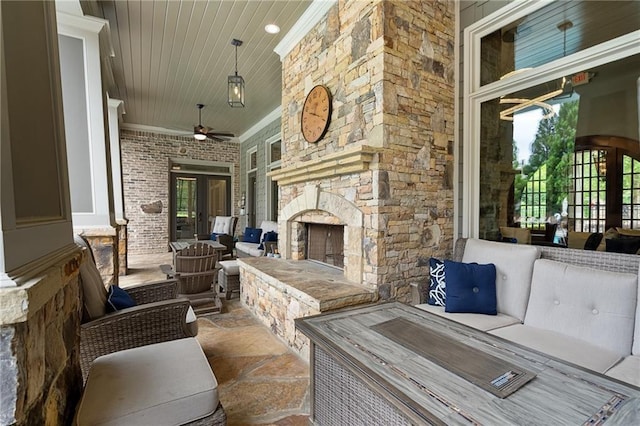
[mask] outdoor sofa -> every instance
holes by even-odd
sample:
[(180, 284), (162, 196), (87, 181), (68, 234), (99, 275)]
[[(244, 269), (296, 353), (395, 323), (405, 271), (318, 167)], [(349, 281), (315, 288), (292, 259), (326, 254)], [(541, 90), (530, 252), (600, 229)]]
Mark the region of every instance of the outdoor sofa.
[[(466, 264), (494, 264), (495, 268), (496, 315), (446, 312), (446, 307), (429, 304), (429, 282), (414, 285), (414, 302), (418, 308), (447, 318), (574, 364), (640, 387), (640, 308), (638, 304), (638, 272), (640, 256), (635, 255), (542, 246), (533, 246), (472, 239), (458, 239), (452, 260)], [(444, 273), (446, 293), (447, 268)]]

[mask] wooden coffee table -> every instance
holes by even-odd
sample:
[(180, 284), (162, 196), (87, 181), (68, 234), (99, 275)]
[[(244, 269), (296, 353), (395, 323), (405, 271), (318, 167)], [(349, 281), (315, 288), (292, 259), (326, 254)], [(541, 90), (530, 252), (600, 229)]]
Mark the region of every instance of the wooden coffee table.
[[(311, 340), (311, 416), (315, 425), (347, 424), (351, 425), (398, 424), (570, 425), (593, 424), (620, 425), (640, 424), (640, 389), (443, 318), (401, 303), (387, 303), (297, 319), (295, 326)], [(513, 383), (514, 388), (502, 392), (491, 388), (506, 388), (514, 377), (522, 377), (522, 383)]]

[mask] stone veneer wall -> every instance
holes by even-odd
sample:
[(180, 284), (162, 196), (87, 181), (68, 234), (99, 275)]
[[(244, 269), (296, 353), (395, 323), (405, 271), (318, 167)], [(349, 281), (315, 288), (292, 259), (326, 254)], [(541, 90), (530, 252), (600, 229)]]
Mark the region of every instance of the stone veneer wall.
[[(79, 362), (79, 342), (81, 311), (78, 269), (82, 254), (76, 252), (45, 271), (39, 277), (20, 287), (0, 289), (2, 302), (0, 329), (0, 424), (35, 425), (69, 425), (82, 390), (82, 380)], [(30, 294), (28, 308), (23, 306), (25, 318), (6, 323), (5, 318), (16, 306), (13, 294), (20, 300), (22, 291)]]
[[(170, 220), (169, 159), (201, 160), (234, 163), (234, 176), (232, 176), (232, 189), (235, 201), (239, 199), (239, 143), (230, 141), (220, 142), (209, 140), (197, 141), (192, 137), (165, 135), (139, 131), (121, 130), (120, 136), (121, 144), (125, 217), (129, 220), (127, 231), (129, 253), (134, 254), (167, 252)], [(160, 202), (162, 210), (158, 213), (144, 213), (140, 206)], [(235, 204), (232, 208), (234, 216), (238, 214)]]
[[(455, 28), (455, 3), (451, 1), (408, 2), (375, 0), (370, 2), (339, 1), (283, 60), (283, 168), (360, 145), (378, 147), (381, 151), (366, 171), (281, 186), (281, 208), (303, 194), (305, 185), (318, 185), (321, 190), (338, 194), (358, 206), (364, 214), (363, 251), (363, 284), (377, 288), (382, 299), (409, 300), (409, 283), (427, 276), (429, 256), (450, 256), (453, 239), (454, 44)], [(316, 84), (327, 85), (333, 96), (332, 122), (325, 137), (314, 145), (304, 141), (300, 131), (300, 114), (306, 94)]]

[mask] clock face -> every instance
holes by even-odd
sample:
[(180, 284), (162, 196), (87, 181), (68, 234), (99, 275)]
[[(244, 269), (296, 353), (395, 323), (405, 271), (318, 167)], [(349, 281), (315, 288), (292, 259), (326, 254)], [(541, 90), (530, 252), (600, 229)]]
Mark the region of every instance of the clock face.
[(308, 142), (314, 143), (320, 140), (324, 135), (329, 125), (332, 109), (331, 95), (328, 89), (321, 85), (317, 85), (308, 94), (303, 107), (301, 117), (301, 128), (303, 136)]

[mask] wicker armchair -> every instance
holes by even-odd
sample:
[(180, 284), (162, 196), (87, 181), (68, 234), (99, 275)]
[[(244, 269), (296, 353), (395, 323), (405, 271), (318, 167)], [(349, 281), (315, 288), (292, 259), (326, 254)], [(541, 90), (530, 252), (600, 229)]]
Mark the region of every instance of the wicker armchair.
[(197, 321), (187, 298), (176, 298), (178, 289), (176, 280), (152, 282), (126, 288), (127, 293), (136, 301), (137, 306), (110, 313), (106, 313), (107, 291), (96, 267), (88, 244), (82, 238), (76, 238), (76, 242), (87, 249), (88, 253), (80, 268), (80, 279), (83, 298), (83, 317), (80, 334), (80, 358), (83, 380), (86, 380), (91, 363), (97, 357), (114, 352), (160, 342), (189, 337), (194, 337), (197, 333)]

